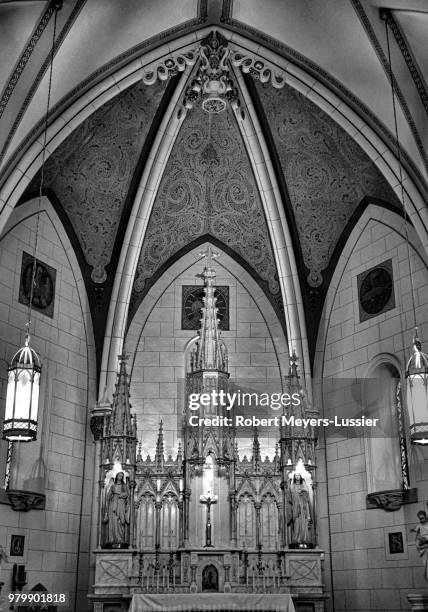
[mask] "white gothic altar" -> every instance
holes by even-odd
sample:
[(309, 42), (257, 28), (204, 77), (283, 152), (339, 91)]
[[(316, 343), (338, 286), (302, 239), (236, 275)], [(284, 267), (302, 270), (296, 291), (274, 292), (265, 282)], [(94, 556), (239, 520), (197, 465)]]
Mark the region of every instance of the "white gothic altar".
[[(234, 427), (224, 426), (224, 419), (219, 419), (220, 426), (190, 426), (188, 401), (182, 415), (181, 441), (175, 456), (165, 456), (162, 421), (160, 422), (154, 457), (143, 458), (138, 444), (136, 419), (132, 417), (125, 358), (121, 358), (115, 394), (111, 408), (93, 416), (92, 427), (99, 452), (99, 545), (95, 551), (96, 569), (93, 602), (95, 612), (192, 609), (243, 610), (257, 609), (285, 611), (294, 609), (292, 601), (299, 602), (299, 610), (322, 611), (324, 607), (322, 572), (323, 551), (317, 547), (315, 430), (280, 425), (277, 431), (274, 457), (262, 459), (262, 440), (257, 429), (252, 430), (252, 456), (240, 455), (240, 440)], [(227, 391), (229, 383), (227, 347), (219, 332), (215, 293), (215, 273), (209, 257), (203, 273), (205, 295), (200, 328), (194, 347), (188, 354), (185, 395)], [(297, 358), (293, 356), (288, 377), (282, 384), (289, 393), (298, 392), (304, 398), (297, 367)], [(202, 417), (226, 416), (225, 408), (211, 403), (203, 407)], [(300, 417), (314, 414), (303, 401), (295, 410)]]

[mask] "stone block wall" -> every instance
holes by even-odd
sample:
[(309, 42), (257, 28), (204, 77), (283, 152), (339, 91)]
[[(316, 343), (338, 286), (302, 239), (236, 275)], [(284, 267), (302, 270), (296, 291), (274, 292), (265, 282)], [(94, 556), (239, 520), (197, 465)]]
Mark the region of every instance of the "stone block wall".
[[(12, 463), (11, 486), (20, 486), (38, 460), (42, 459), (46, 475), (46, 510), (15, 511), (5, 503), (0, 504), (0, 543), (8, 556), (8, 562), (3, 564), (0, 578), (5, 584), (3, 591), (11, 591), (12, 563), (24, 564), (27, 574), (27, 591), (41, 582), (49, 592), (65, 592), (70, 599), (68, 610), (74, 609), (74, 597), (79, 593), (79, 609), (86, 610), (90, 540), (89, 530), (91, 505), (90, 471), (85, 471), (85, 466), (93, 466), (92, 443), (88, 429), (88, 408), (94, 401), (93, 358), (91, 325), (82, 282), (75, 260), (70, 258), (71, 249), (59, 220), (48, 205), (42, 202), (39, 224), (37, 258), (57, 270), (53, 318), (33, 309), (31, 316), (31, 345), (41, 357), (42, 370), (38, 436), (36, 442), (15, 444), (15, 458)], [(28, 316), (28, 307), (18, 302), (22, 255), (23, 251), (33, 253), (37, 222), (37, 204), (29, 202), (17, 208), (0, 242), (0, 396), (3, 418), (6, 394), (7, 365), (24, 340), (24, 326)], [(24, 556), (9, 556), (11, 534), (25, 535)], [(0, 488), (4, 485), (7, 442), (1, 441)]]
[[(423, 566), (415, 548), (414, 535), (410, 531), (417, 521), (417, 510), (426, 509), (428, 494), (428, 450), (408, 445), (411, 486), (418, 489), (419, 502), (403, 506), (397, 511), (387, 512), (382, 509), (366, 509), (367, 481), (367, 462), (364, 437), (349, 439), (329, 434), (320, 453), (319, 526), (321, 545), (331, 552), (331, 558), (327, 555), (326, 567), (331, 561), (335, 611), (354, 612), (409, 610), (407, 594), (425, 589)], [(344, 254), (347, 259), (338, 278), (332, 283), (336, 288), (331, 295), (324, 349), (324, 365), (322, 375), (325, 379), (334, 378), (353, 379), (366, 377), (373, 362), (380, 354), (391, 357), (391, 362), (399, 363), (400, 371), (404, 372), (406, 361), (410, 357), (413, 331), (412, 303), (406, 242), (402, 235), (402, 224), (388, 212), (388, 219), (371, 219), (364, 226), (351, 251)], [(357, 275), (391, 258), (394, 276), (395, 308), (360, 323), (358, 303)], [(422, 248), (411, 249), (416, 311), (421, 339), (428, 346), (428, 271)], [(388, 536), (392, 532), (403, 532), (404, 553), (390, 554)], [(341, 401), (334, 407), (328, 409), (340, 415)], [(411, 237), (417, 245), (416, 237), (411, 231)]]
[[(152, 300), (151, 307), (148, 311), (143, 301), (130, 327), (126, 343), (127, 348), (131, 353), (135, 350), (131, 375), (131, 406), (138, 418), (138, 435), (142, 442), (143, 458), (149, 453), (153, 456), (160, 419), (163, 418), (166, 453), (175, 452), (181, 435), (178, 429), (178, 416), (183, 409), (183, 382), (185, 374), (185, 351), (191, 340), (196, 337), (196, 331), (181, 329), (182, 285), (202, 285), (201, 273), (204, 265), (201, 259), (195, 263), (195, 255), (190, 253), (181, 259), (176, 276), (161, 280), (162, 288), (154, 299), (149, 292), (148, 300)], [(230, 311), (230, 330), (220, 332), (227, 345), (229, 354), (229, 369), (232, 380), (245, 381), (255, 381), (280, 380), (280, 364), (283, 369), (285, 342), (279, 322), (267, 299), (258, 287), (258, 303), (240, 281), (239, 277), (226, 266), (228, 261), (214, 260), (217, 285), (227, 285), (229, 289)], [(241, 451), (251, 454), (249, 442)]]

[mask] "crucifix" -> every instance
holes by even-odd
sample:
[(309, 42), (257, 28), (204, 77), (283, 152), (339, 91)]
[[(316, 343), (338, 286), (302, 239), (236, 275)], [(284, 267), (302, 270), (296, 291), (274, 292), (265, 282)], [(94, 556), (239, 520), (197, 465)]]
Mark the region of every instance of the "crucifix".
[(201, 504), (206, 505), (207, 509), (206, 520), (206, 540), (205, 547), (213, 547), (211, 539), (211, 515), (210, 511), (211, 505), (216, 504), (218, 499), (216, 495), (211, 496), (209, 495), (201, 495), (200, 500)]

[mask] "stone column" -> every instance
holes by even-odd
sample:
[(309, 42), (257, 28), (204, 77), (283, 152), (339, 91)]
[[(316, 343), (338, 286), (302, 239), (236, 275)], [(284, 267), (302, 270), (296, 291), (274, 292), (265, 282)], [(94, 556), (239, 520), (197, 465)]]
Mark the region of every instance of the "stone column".
[(184, 547), (184, 505), (182, 497), (178, 503), (179, 515), (179, 546), (180, 548)]
[(130, 536), (130, 548), (134, 548), (136, 543), (135, 524), (135, 502), (134, 495), (136, 483), (135, 480), (135, 476), (133, 473), (132, 479), (129, 484), (130, 494), (129, 506), (130, 508), (130, 522), (129, 526)]
[(185, 546), (187, 546), (189, 542), (189, 502), (191, 493), (189, 489), (186, 488), (185, 492), (184, 493), (184, 540)]
[(90, 421), (90, 426), (94, 441), (95, 446), (94, 459), (94, 482), (98, 481), (98, 487), (95, 486), (93, 490), (93, 500), (92, 505), (93, 511), (92, 520), (91, 543), (91, 549), (100, 548), (101, 546), (102, 518), (102, 497), (104, 486), (104, 482), (102, 476), (102, 471), (100, 467), (101, 461), (101, 437), (103, 432), (104, 418), (102, 414), (92, 414)]
[(155, 545), (156, 551), (159, 551), (160, 547), (160, 515), (162, 507), (162, 502), (158, 500), (158, 501), (155, 502), (156, 520), (155, 525)]
[(287, 531), (288, 523), (288, 517), (287, 512), (288, 508), (287, 497), (287, 485), (283, 479), (280, 485), (282, 492), (282, 516), (281, 514), (282, 532), (281, 534), (282, 538), (282, 546), (284, 547), (288, 546), (288, 529)]
[(256, 514), (256, 546), (259, 548), (261, 544), (261, 518), (260, 520), (261, 503), (257, 501), (254, 505)]
[(196, 573), (197, 565), (192, 564), (190, 567), (191, 567), (191, 580), (190, 591), (193, 592), (197, 592)]

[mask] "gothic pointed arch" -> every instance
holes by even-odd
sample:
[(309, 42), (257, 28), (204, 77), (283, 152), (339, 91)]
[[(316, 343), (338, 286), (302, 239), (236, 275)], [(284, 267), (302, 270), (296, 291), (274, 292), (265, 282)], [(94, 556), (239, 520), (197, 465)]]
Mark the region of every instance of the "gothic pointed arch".
[(139, 258), (131, 298), (130, 306), (133, 311), (152, 284), (151, 280), (161, 268), (179, 252), (191, 247), (197, 240), (202, 241), (211, 236), (239, 256), (240, 260), (258, 278), (263, 289), (282, 319), (284, 315), (277, 270), (263, 208), (249, 160), (233, 113), (230, 107), (223, 113), (209, 118), (200, 107), (196, 107), (186, 116), (172, 150), (158, 189)]

